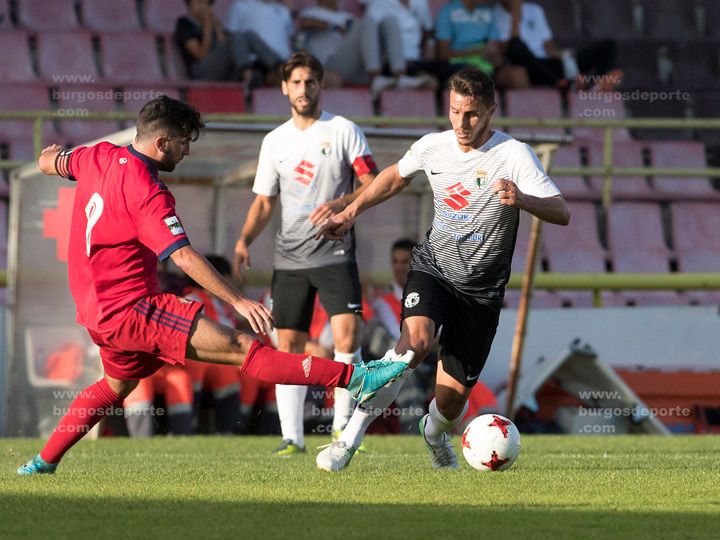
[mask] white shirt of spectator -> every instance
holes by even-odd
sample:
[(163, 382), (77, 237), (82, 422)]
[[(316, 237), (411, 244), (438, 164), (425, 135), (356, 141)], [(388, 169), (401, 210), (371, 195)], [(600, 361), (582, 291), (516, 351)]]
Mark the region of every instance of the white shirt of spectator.
[[(553, 39), (553, 35), (546, 18), (544, 10), (540, 5), (530, 2), (522, 2), (521, 21), (519, 32), (520, 38), (526, 45), (532, 54), (537, 58), (545, 59), (547, 56), (544, 46), (545, 42)], [(502, 42), (510, 39), (511, 23), (511, 15), (499, 3), (494, 7), (495, 22)]]
[(404, 57), (407, 61), (416, 61), (421, 59), (422, 55), (421, 51), (423, 30), (431, 31), (433, 27), (433, 22), (428, 0), (410, 0), (410, 5), (406, 6), (398, 0), (371, 0), (366, 2), (367, 6), (366, 16), (378, 22), (390, 15), (396, 17), (400, 26)]
[(291, 38), (294, 32), (294, 25), (291, 12), (285, 5), (273, 2), (267, 2), (260, 0), (237, 0), (232, 5), (229, 11), (226, 25), (227, 29), (233, 32), (240, 32), (253, 31), (258, 36), (279, 56), (284, 60), (288, 59), (292, 53)]

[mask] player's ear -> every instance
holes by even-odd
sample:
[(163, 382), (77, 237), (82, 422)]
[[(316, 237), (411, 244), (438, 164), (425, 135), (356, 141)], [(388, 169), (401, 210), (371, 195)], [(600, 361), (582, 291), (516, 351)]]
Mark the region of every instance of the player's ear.
[(498, 102), (494, 101), (489, 111), (489, 115), (492, 116), (496, 111), (497, 107), (497, 103)]
[(287, 81), (283, 80), (281, 83), (282, 94), (283, 93), (286, 97), (288, 94), (288, 86)]
[(167, 137), (159, 136), (154, 139), (154, 146), (158, 151), (163, 153), (167, 152), (168, 146), (168, 141)]

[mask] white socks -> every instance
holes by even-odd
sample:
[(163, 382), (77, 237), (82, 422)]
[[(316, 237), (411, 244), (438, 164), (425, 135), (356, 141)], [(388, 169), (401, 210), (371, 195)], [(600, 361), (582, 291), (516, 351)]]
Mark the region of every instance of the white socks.
[[(334, 414), (332, 428), (332, 432), (340, 431), (344, 429), (353, 413), (356, 403), (349, 391), (344, 388), (335, 387), (334, 392)], [(357, 349), (354, 353), (344, 353), (334, 350), (334, 361), (346, 364), (358, 364), (361, 360), (361, 349)]]
[(450, 420), (444, 417), (437, 407), (436, 400), (434, 397), (429, 406), (429, 416), (425, 425), (425, 437), (430, 444), (439, 443), (443, 434), (450, 431), (457, 425), (458, 425), (467, 412), (469, 404), (467, 400), (461, 413), (457, 418)]
[(278, 412), (281, 426), (282, 438), (291, 440), (299, 447), (304, 447), (304, 404), (307, 391), (307, 386), (301, 385), (285, 385), (277, 384), (275, 387)]

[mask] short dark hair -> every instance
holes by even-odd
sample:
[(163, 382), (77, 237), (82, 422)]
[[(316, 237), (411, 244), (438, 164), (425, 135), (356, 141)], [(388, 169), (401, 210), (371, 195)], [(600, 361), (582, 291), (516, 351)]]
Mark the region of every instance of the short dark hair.
[(392, 246), (391, 253), (397, 250), (401, 250), (412, 251), (417, 244), (414, 240), (407, 238), (403, 238), (395, 241)]
[(305, 67), (311, 70), (320, 82), (322, 82), (324, 77), (324, 69), (322, 63), (313, 55), (307, 52), (302, 51), (294, 53), (282, 67), (282, 73), (283, 81), (287, 82), (290, 78), (293, 70), (299, 67)]
[(147, 138), (160, 130), (169, 137), (188, 137), (193, 141), (197, 140), (205, 124), (199, 111), (189, 104), (161, 95), (145, 104), (138, 115), (137, 128), (137, 135), (138, 139)]
[(493, 80), (481, 70), (474, 68), (464, 68), (452, 75), (448, 83), (449, 90), (453, 91), (462, 96), (468, 96), (477, 99), (489, 110), (495, 102), (495, 89)]

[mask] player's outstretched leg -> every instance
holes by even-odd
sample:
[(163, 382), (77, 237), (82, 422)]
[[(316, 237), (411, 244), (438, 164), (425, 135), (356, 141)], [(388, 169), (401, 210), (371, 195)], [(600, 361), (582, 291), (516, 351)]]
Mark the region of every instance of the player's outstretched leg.
[(459, 468), (458, 459), (450, 440), (448, 432), (461, 421), (467, 411), (468, 403), (466, 402), (463, 411), (457, 418), (450, 420), (444, 417), (437, 407), (436, 400), (433, 399), (429, 408), (430, 412), (423, 417), (419, 423), (419, 428), (431, 458), (432, 468), (436, 470), (456, 470)]

